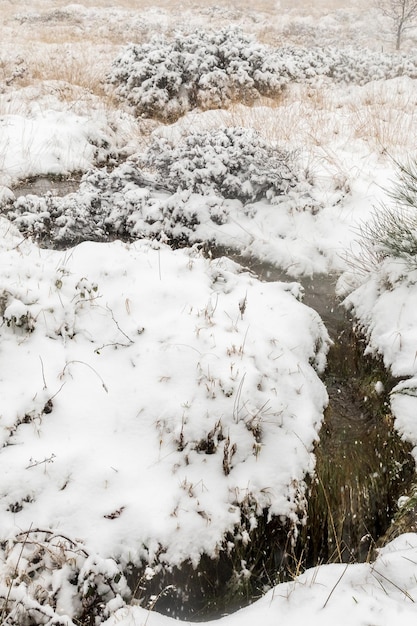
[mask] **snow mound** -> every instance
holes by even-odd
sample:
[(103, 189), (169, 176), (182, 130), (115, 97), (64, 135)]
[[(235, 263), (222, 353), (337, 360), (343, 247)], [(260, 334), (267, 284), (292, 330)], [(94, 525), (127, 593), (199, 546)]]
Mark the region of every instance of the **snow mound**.
[[(113, 120), (105, 110), (95, 110), (94, 121), (87, 112), (74, 113), (61, 105), (60, 110), (55, 110), (51, 107), (58, 108), (50, 95), (49, 100), (44, 96), (46, 110), (34, 105), (25, 113), (0, 115), (0, 185), (12, 185), (18, 180), (41, 175), (58, 176), (68, 175), (73, 172), (88, 170), (92, 166), (114, 162), (124, 149), (131, 124), (127, 124), (122, 115), (118, 120)], [(19, 94), (20, 99), (34, 99), (37, 104), (40, 97), (37, 90), (27, 89), (24, 94)]]
[[(329, 337), (318, 315), (299, 301), (300, 287), (295, 283), (262, 283), (227, 259), (207, 261), (191, 250), (186, 252), (144, 242), (133, 245), (84, 243), (66, 252), (44, 251), (22, 240), (4, 219), (0, 253), (1, 376), (1, 443), (0, 540), (3, 546), (24, 545), (25, 563), (35, 566), (29, 551), (38, 546), (43, 560), (55, 549), (48, 545), (51, 537), (66, 551), (75, 550), (77, 557), (51, 582), (53, 590), (89, 579), (93, 587), (100, 572), (108, 576), (99, 586), (107, 602), (118, 597), (117, 587), (112, 593), (107, 582), (118, 575), (113, 561), (100, 569), (104, 559), (116, 559), (120, 568), (133, 564), (179, 565), (186, 560), (196, 565), (203, 553), (214, 557), (224, 546), (225, 536), (256, 527), (258, 516), (266, 512), (296, 525), (305, 513), (304, 478), (314, 467), (313, 447), (327, 400), (325, 389), (317, 374), (325, 365)], [(40, 586), (24, 586), (29, 595)]]
[[(416, 382), (417, 372), (417, 329), (416, 325), (417, 277), (417, 270), (410, 269), (410, 258), (396, 258), (388, 257), (383, 260), (378, 267), (362, 278), (362, 284), (358, 285), (346, 298), (345, 303), (352, 308), (367, 339), (367, 352), (381, 355), (386, 368), (390, 370), (394, 377), (406, 379), (396, 385), (391, 392), (391, 407), (395, 420), (395, 427), (400, 434), (414, 446), (413, 455), (417, 463), (417, 426), (416, 422), (417, 398)], [(347, 282), (347, 275), (343, 280)]]

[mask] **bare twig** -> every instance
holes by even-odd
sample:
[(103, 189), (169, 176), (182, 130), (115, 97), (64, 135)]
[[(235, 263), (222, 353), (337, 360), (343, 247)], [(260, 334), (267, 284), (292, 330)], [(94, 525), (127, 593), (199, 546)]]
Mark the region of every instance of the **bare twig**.
[(74, 363), (82, 364), (84, 365), (93, 371), (100, 380), (105, 391), (108, 393), (108, 389), (103, 379), (93, 367), (87, 363), (83, 361), (79, 360), (72, 360), (67, 362), (62, 371), (60, 375), (61, 380), (62, 379), (68, 366)]
[[(130, 344), (133, 344), (134, 342), (120, 327), (117, 321), (111, 308), (110, 308), (107, 303), (106, 308), (110, 313), (112, 318), (112, 319), (120, 333), (128, 340)], [(119, 344), (122, 345), (124, 344)]]
[(25, 469), (29, 469), (40, 465), (45, 464), (45, 468), (47, 463), (53, 463), (53, 462), (55, 458), (55, 454), (51, 454), (51, 456), (41, 461), (37, 461), (36, 459), (30, 459), (30, 463), (29, 464)]
[(349, 565), (349, 563), (347, 563), (343, 571), (339, 577), (335, 584), (331, 590), (322, 608), (324, 609), (328, 603), (330, 599), (336, 588), (339, 584), (346, 572)]

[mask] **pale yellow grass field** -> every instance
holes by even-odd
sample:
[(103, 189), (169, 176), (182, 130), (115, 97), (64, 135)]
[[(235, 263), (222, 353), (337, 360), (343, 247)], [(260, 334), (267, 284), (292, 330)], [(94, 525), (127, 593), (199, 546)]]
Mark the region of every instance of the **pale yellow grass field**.
[(417, 81), (404, 78), (362, 86), (342, 87), (329, 84), (318, 88), (302, 85), (291, 85), (277, 102), (264, 99), (251, 108), (237, 103), (226, 111), (212, 111), (188, 116), (186, 121), (178, 123), (180, 128), (186, 135), (191, 128), (203, 130), (224, 126), (238, 126), (255, 129), (268, 141), (273, 141), (290, 149), (296, 148), (302, 152), (307, 167), (332, 179), (336, 188), (348, 191), (351, 180), (360, 173), (355, 170), (358, 162), (379, 159), (390, 162), (394, 159), (403, 160), (405, 155), (415, 154), (417, 142)]
[[(284, 28), (286, 37), (292, 36), (288, 24), (293, 23), (294, 39), (305, 37), (304, 23), (299, 24), (296, 20), (308, 18), (318, 20), (334, 15), (346, 22), (349, 13), (354, 23), (370, 10), (358, 0), (346, 4), (343, 0), (260, 0), (255, 4), (249, 0), (232, 1), (228, 0), (218, 0), (211, 5), (201, 0), (185, 0), (179, 4), (169, 0), (119, 0), (115, 2), (108, 0), (83, 0), (76, 5), (80, 7), (78, 14), (70, 2), (63, 0), (36, 0), (30, 3), (26, 0), (6, 0), (0, 3), (0, 18), (3, 24), (2, 41), (13, 41), (19, 45), (24, 41), (35, 41), (56, 42), (109, 40), (115, 43), (122, 43), (131, 39), (136, 15), (148, 20), (150, 13), (159, 13), (161, 20), (150, 21), (152, 29), (189, 27), (194, 21), (216, 28), (235, 22), (258, 34), (266, 33), (271, 40), (280, 40)], [(338, 27), (338, 36), (344, 38)], [(136, 36), (140, 38), (141, 32), (135, 32)], [(166, 14), (166, 21), (161, 13)]]
[[(3, 85), (0, 101), (0, 114), (12, 113), (23, 106), (16, 94), (32, 86), (36, 87), (36, 93), (52, 94), (70, 107), (85, 101), (87, 107), (91, 96), (100, 100), (103, 106), (113, 110), (120, 106), (104, 87), (106, 75), (121, 46), (130, 41), (145, 41), (157, 32), (170, 34), (181, 28), (206, 27), (217, 28), (234, 22), (266, 43), (307, 45), (309, 37), (331, 35), (331, 26), (341, 42), (351, 43), (355, 37), (362, 37), (378, 49), (379, 43), (377, 30), (363, 32), (355, 27), (368, 19), (370, 8), (358, 0), (347, 5), (344, 0), (262, 0), (255, 5), (249, 0), (237, 2), (218, 0), (214, 8), (202, 0), (186, 0), (179, 5), (170, 0), (118, 0), (84, 0), (74, 5), (65, 0), (3, 0), (0, 4), (0, 19), (4, 25), (0, 47), (0, 81)], [(355, 89), (353, 96), (339, 96), (341, 88), (315, 89), (304, 87), (292, 87), (279, 100), (262, 102), (269, 108), (251, 110), (237, 105), (223, 115), (222, 123), (255, 127), (269, 137), (277, 140), (299, 142), (302, 146), (320, 147), (321, 152), (330, 162), (333, 158), (333, 146), (342, 143), (346, 137), (366, 144), (369, 149), (379, 152), (394, 151), (401, 145), (413, 150), (417, 142), (415, 105), (417, 101), (414, 88), (384, 84)]]

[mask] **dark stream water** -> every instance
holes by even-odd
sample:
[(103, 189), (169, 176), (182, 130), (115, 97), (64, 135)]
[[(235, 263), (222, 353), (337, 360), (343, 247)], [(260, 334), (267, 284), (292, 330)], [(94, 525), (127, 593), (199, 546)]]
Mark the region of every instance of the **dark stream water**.
[(80, 185), (80, 177), (66, 178), (58, 177), (55, 179), (46, 176), (44, 177), (38, 177), (21, 182), (17, 186), (13, 188), (13, 191), (17, 197), (31, 194), (41, 196), (47, 193), (51, 193), (57, 196), (64, 196), (78, 190)]

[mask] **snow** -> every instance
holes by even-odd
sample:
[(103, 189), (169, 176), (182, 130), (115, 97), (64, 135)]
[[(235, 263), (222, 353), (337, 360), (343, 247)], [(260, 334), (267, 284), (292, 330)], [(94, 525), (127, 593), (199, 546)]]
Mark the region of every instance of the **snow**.
[[(227, 259), (207, 261), (196, 252), (174, 252), (164, 245), (110, 243), (104, 244), (85, 243), (65, 252), (44, 251), (21, 239), (3, 220), (1, 275), (2, 295), (2, 406), (3, 442), (2, 465), (3, 541), (30, 524), (82, 539), (87, 549), (126, 564), (134, 555), (154, 561), (156, 547), (160, 560), (179, 565), (186, 557), (197, 563), (202, 553), (215, 554), (227, 532), (240, 524), (240, 508), (248, 497), (255, 503), (254, 511), (269, 508), (271, 514), (295, 519), (303, 513), (295, 487), (314, 466), (312, 451), (328, 396), (314, 368), (323, 371), (328, 343), (327, 331), (316, 313), (298, 301), (299, 287), (291, 283), (262, 283)], [(213, 449), (207, 455), (202, 444), (212, 437)], [(164, 485), (165, 498), (155, 491), (156, 484)], [(54, 502), (54, 517), (50, 517), (51, 497)], [(114, 538), (109, 542), (109, 523)]]
[[(7, 19), (2, 51), (4, 81), (0, 96), (0, 202), (4, 216), (0, 222), (0, 441), (0, 596), (10, 598), (14, 623), (24, 623), (26, 610), (43, 623), (76, 624), (86, 606), (94, 606), (97, 623), (126, 626), (139, 623), (168, 626), (169, 618), (135, 604), (122, 574), (130, 563), (141, 566), (150, 580), (158, 568), (198, 562), (203, 554), (218, 555), (229, 533), (244, 537), (263, 511), (295, 525), (306, 517), (305, 479), (315, 469), (314, 451), (328, 398), (321, 376), (330, 342), (326, 328), (317, 313), (303, 304), (303, 288), (295, 281), (264, 283), (227, 258), (204, 258), (200, 247), (219, 246), (277, 265), (294, 277), (333, 272), (341, 274), (338, 288), (366, 336), (369, 352), (380, 355), (386, 368), (399, 380), (390, 395), (396, 430), (413, 445), (417, 463), (417, 333), (415, 321), (417, 270), (401, 259), (385, 258), (379, 263), (359, 262), (354, 253), (361, 222), (371, 219), (396, 174), (388, 152), (397, 158), (415, 150), (415, 57), (406, 54), (393, 66), (392, 55), (380, 53), (375, 32), (367, 53), (363, 48), (324, 48), (320, 39), (327, 28), (332, 47), (341, 35), (360, 42), (355, 10), (314, 17), (285, 14), (272, 39), (293, 38), (274, 56), (251, 36), (236, 34), (230, 75), (247, 100), (259, 99), (253, 107), (231, 102), (236, 94), (217, 94), (222, 79), (215, 56), (199, 59), (199, 45), (212, 46), (205, 24), (223, 27), (226, 19), (256, 34), (267, 30), (270, 20), (264, 13), (214, 7), (171, 13), (157, 7), (145, 11), (72, 5), (57, 9), (20, 7), (18, 15)], [(415, 623), (417, 539), (409, 532), (381, 549), (374, 563), (321, 565), (273, 588), (253, 605), (218, 620), (226, 624), (264, 623), (378, 625)], [(162, 118), (180, 120), (167, 126), (134, 116), (131, 105), (149, 105), (150, 90), (132, 93), (119, 87), (117, 105), (109, 84), (98, 93), (68, 80), (35, 80), (26, 48), (22, 43), (23, 63), (11, 43), (13, 32), (49, 28), (47, 24), (104, 35), (127, 47), (94, 48), (103, 86), (114, 63), (128, 71), (132, 53), (150, 54), (159, 90), (167, 62), (174, 95)], [(35, 175), (63, 176), (82, 173), (79, 190), (63, 197), (19, 195), (18, 181)], [(200, 101), (192, 101), (193, 77), (185, 84), (172, 68), (172, 40), (187, 48), (189, 68), (199, 75)], [(273, 154), (292, 155), (286, 189), (272, 177)], [(255, 79), (285, 93), (273, 109), (251, 90)], [(127, 41), (138, 32), (146, 43), (150, 30), (162, 34), (144, 45)], [(249, 144), (249, 162), (258, 157), (256, 173), (242, 159)], [(30, 236), (43, 241), (66, 249), (41, 249)], [(235, 136), (244, 138), (228, 152), (220, 150)], [(189, 112), (228, 103), (230, 110)], [(282, 68), (278, 86), (273, 79), (274, 63)], [(196, 154), (204, 143), (200, 169), (195, 167)], [(182, 250), (168, 247), (172, 241), (188, 245)], [(226, 44), (231, 31), (217, 29)], [(385, 386), (377, 380), (374, 392), (381, 394)], [(45, 55), (46, 45), (39, 41), (39, 56)], [(77, 47), (66, 47), (77, 60)], [(248, 43), (251, 55), (242, 61)]]
[(42, 175), (62, 176), (85, 170), (96, 164), (111, 162), (120, 155), (129, 153), (129, 137), (133, 134), (136, 123), (130, 116), (122, 113), (116, 117), (100, 100), (79, 87), (77, 88), (65, 81), (46, 81), (42, 84), (0, 94), (0, 185), (11, 186), (17, 181), (30, 177)]

